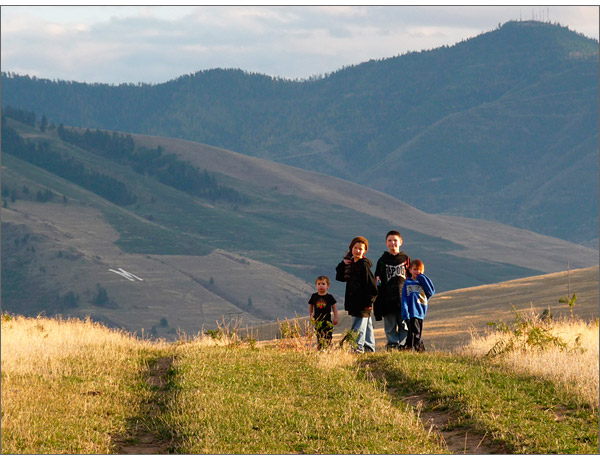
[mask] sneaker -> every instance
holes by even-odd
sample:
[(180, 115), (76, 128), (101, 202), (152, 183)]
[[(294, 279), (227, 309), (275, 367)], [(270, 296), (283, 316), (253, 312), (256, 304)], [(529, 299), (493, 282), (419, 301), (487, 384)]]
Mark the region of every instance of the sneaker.
[(397, 350), (399, 347), (400, 346), (396, 343), (391, 343), (386, 345), (386, 351), (390, 351)]
[(364, 354), (365, 352), (365, 350), (364, 349), (354, 348), (352, 350), (353, 353), (360, 354)]

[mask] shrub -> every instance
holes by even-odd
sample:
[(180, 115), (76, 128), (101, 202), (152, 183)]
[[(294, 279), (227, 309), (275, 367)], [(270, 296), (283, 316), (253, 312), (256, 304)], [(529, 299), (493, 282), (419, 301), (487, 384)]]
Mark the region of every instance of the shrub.
[(511, 306), (516, 316), (512, 325), (509, 325), (504, 322), (487, 324), (496, 326), (497, 330), (504, 333), (501, 339), (497, 341), (487, 353), (486, 356), (494, 356), (504, 354), (519, 348), (525, 351), (528, 349), (537, 349), (544, 350), (550, 347), (555, 347), (563, 350), (567, 350), (567, 344), (559, 337), (552, 333), (552, 325), (548, 321), (533, 314), (526, 317), (518, 312), (512, 303)]

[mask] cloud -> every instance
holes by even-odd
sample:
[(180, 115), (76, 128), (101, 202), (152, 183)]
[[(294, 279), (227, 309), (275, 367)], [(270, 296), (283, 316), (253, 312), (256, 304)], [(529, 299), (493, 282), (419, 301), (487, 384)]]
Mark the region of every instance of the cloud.
[(138, 82), (160, 83), (182, 75), (216, 67), (233, 68), (289, 78), (305, 78), (376, 58), (390, 57), (409, 51), (417, 51), (448, 45), (493, 29), (501, 22), (538, 15), (537, 19), (557, 21), (589, 36), (598, 38), (598, 7), (536, 7), (500, 6), (491, 7), (389, 6), (273, 6), (255, 7), (249, 6), (119, 7), (113, 6), (85, 7), (10, 7), (2, 6), (2, 70), (49, 78), (105, 83)]

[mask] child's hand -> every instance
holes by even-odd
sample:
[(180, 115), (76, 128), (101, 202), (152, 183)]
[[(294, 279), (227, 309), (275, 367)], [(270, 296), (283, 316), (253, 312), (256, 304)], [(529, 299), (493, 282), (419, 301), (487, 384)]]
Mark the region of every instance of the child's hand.
[(338, 317), (334, 317), (333, 322), (333, 324), (334, 326), (338, 324)]

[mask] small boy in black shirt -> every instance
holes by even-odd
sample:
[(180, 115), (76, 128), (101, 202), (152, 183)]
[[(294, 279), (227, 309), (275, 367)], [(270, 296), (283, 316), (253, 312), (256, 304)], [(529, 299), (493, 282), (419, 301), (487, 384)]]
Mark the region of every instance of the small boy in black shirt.
[[(332, 342), (333, 326), (338, 324), (338, 313), (335, 298), (327, 292), (330, 286), (330, 279), (326, 276), (319, 276), (315, 281), (317, 292), (312, 295), (309, 301), (309, 315), (314, 322), (317, 333), (318, 349), (322, 349), (325, 346), (330, 346)], [(333, 323), (332, 322), (331, 313), (332, 309), (334, 314)]]

